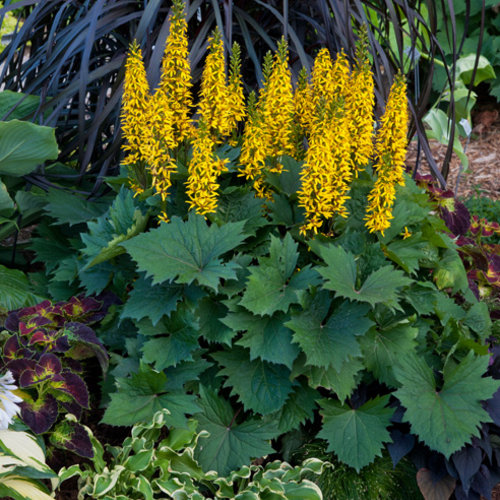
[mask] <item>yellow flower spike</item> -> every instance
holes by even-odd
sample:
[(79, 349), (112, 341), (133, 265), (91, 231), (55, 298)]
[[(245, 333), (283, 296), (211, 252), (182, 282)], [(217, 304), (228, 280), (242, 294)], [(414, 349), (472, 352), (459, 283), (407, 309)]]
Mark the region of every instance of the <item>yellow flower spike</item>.
[(229, 117), (231, 130), (237, 126), (237, 123), (243, 121), (246, 116), (245, 102), (241, 74), (241, 50), (238, 43), (234, 41), (232, 48), (229, 73), (228, 86), (228, 98), (230, 110), (230, 115)]
[(315, 114), (322, 102), (328, 102), (333, 94), (334, 89), (333, 74), (333, 63), (328, 48), (323, 48), (318, 53), (315, 59), (312, 72), (312, 90), (313, 96), (312, 100)]
[(330, 95), (329, 93), (329, 99), (333, 101), (344, 98), (348, 89), (350, 70), (350, 66), (343, 49), (337, 55), (332, 69), (331, 76), (332, 80), (331, 84), (332, 90)]
[(183, 0), (173, 0), (172, 13), (170, 20), (170, 31), (168, 36), (162, 63), (161, 77), (158, 92), (163, 93), (165, 105), (169, 107), (172, 113), (172, 123), (175, 131), (174, 140), (176, 145), (191, 135), (193, 128), (189, 117), (193, 105), (191, 91), (192, 85), (188, 49), (187, 24)]
[(123, 148), (128, 154), (124, 161), (124, 165), (131, 165), (141, 160), (141, 145), (143, 141), (142, 133), (145, 128), (145, 123), (147, 119), (147, 111), (149, 99), (149, 87), (140, 47), (134, 39), (130, 47), (125, 66), (124, 88), (122, 101), (121, 120), (123, 135), (126, 141)]
[(373, 75), (371, 69), (368, 57), (368, 41), (366, 27), (361, 33), (356, 52), (356, 63), (351, 75), (346, 96), (346, 112), (348, 116), (349, 127), (355, 176), (368, 165), (373, 154), (374, 114), (374, 108), (375, 100)]
[(370, 232), (380, 231), (383, 236), (385, 230), (389, 227), (392, 219), (392, 209), (395, 198), (395, 188), (397, 184), (404, 185), (404, 165), (406, 154), (408, 121), (409, 123), (405, 77), (398, 73), (391, 88), (385, 111), (381, 119), (381, 124), (376, 136), (376, 157), (374, 167), (377, 178), (374, 186), (368, 197), (368, 206), (365, 218), (367, 226)]
[(217, 180), (220, 174), (227, 170), (226, 163), (229, 161), (220, 159), (214, 154), (214, 142), (211, 137), (207, 124), (201, 118), (196, 136), (193, 142), (193, 156), (188, 166), (189, 176), (187, 184), (187, 195), (189, 199), (189, 209), (195, 209), (197, 213), (204, 215), (215, 212), (217, 207), (217, 202), (218, 196), (217, 191), (219, 187)]
[(271, 73), (266, 81), (264, 94), (265, 96), (262, 106), (263, 127), (269, 143), (268, 148), (268, 156), (274, 157), (287, 154), (292, 156), (295, 150), (293, 136), (294, 98), (291, 77), (291, 72), (288, 65), (288, 46), (286, 41), (283, 37), (278, 44), (278, 49), (274, 57)]
[(308, 82), (307, 70), (303, 66), (298, 76), (297, 86), (294, 95), (294, 101), (295, 115), (296, 119), (303, 129), (303, 130), (307, 132), (313, 120), (312, 91), (312, 87)]
[(219, 136), (228, 136), (232, 129), (230, 117), (231, 113), (228, 88), (226, 84), (226, 76), (224, 51), (224, 47), (221, 34), (218, 26), (208, 40), (208, 51), (202, 76), (200, 94), (199, 111), (205, 123)]
[(262, 124), (261, 112), (256, 103), (256, 97), (254, 91), (249, 94), (248, 107), (248, 118), (245, 125), (240, 157), (240, 162), (243, 167), (238, 175), (244, 177), (248, 180), (254, 181), (253, 185), (258, 197), (266, 198), (264, 191), (262, 175), (267, 155), (267, 150), (268, 146)]

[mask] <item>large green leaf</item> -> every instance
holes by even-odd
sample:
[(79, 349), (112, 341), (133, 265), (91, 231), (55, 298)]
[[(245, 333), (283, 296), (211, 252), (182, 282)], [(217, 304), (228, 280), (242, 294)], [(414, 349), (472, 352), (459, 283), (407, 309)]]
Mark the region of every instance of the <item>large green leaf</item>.
[(314, 411), (316, 407), (316, 402), (320, 397), (319, 392), (308, 386), (307, 383), (301, 383), (295, 387), (281, 410), (275, 416), (280, 433), (285, 433), (298, 428), (302, 424), (308, 419), (312, 420), (314, 416)]
[(130, 292), (129, 297), (122, 310), (121, 317), (140, 320), (146, 317), (150, 318), (154, 326), (165, 315), (170, 315), (170, 313), (176, 309), (178, 301), (181, 300), (183, 286), (179, 285), (166, 283), (158, 285), (153, 285), (151, 279), (140, 276), (134, 284), (134, 289)]
[(54, 225), (67, 224), (72, 225), (88, 221), (102, 216), (109, 206), (109, 201), (101, 199), (90, 201), (72, 193), (59, 189), (50, 189), (47, 195), (47, 204), (44, 208), (46, 213), (55, 219)]
[(232, 394), (237, 396), (246, 408), (262, 414), (268, 414), (280, 410), (292, 391), (293, 383), (290, 379), (290, 370), (284, 365), (266, 362), (259, 359), (250, 360), (248, 351), (242, 348), (236, 347), (230, 351), (220, 352), (211, 355), (224, 367), (218, 374), (228, 376), (224, 387), (232, 387)]
[(227, 315), (228, 309), (221, 301), (208, 297), (204, 297), (198, 301), (195, 314), (199, 324), (200, 333), (207, 341), (230, 345), (232, 339), (237, 333), (224, 324), (223, 318)]
[(233, 262), (223, 263), (220, 257), (225, 253), (239, 245), (245, 239), (242, 230), (245, 222), (227, 223), (220, 227), (213, 224), (209, 227), (202, 216), (190, 213), (188, 221), (184, 222), (179, 217), (173, 217), (171, 222), (138, 236), (122, 244), (137, 263), (139, 270), (144, 271), (153, 278), (153, 283), (161, 283), (168, 280), (174, 280), (178, 283), (190, 283), (195, 280), (200, 284), (217, 290), (221, 278), (228, 279), (236, 278), (235, 271), (237, 267)]
[(96, 265), (109, 260), (125, 252), (122, 244), (140, 233), (145, 229), (148, 219), (148, 214), (144, 215), (140, 209), (136, 206), (132, 192), (122, 188), (109, 209), (105, 214), (99, 217), (96, 221), (88, 222), (88, 232), (81, 234), (81, 238), (85, 245), (81, 252), (88, 257), (88, 261), (86, 265), (86, 269), (90, 268)]
[(418, 328), (412, 328), (410, 325), (400, 324), (387, 329), (371, 329), (360, 341), (364, 357), (364, 362), (367, 369), (371, 371), (376, 378), (380, 381), (391, 387), (397, 387), (397, 382), (394, 376), (393, 369), (398, 360), (414, 352), (417, 344), (416, 339), (418, 332)]
[(4, 183), (0, 180), (0, 212), (8, 212), (8, 214), (3, 214), (6, 215), (10, 215), (14, 208), (14, 202), (10, 196)]
[(373, 461), (376, 456), (381, 456), (381, 451), (384, 442), (392, 442), (387, 428), (389, 424), (394, 410), (386, 407), (389, 400), (389, 395), (370, 400), (358, 408), (354, 409), (332, 400), (320, 400), (320, 406), (322, 407), (323, 425), (318, 437), (326, 439), (329, 444), (327, 451), (333, 451), (341, 461), (354, 468), (358, 471)]
[(33, 123), (16, 120), (5, 122), (0, 122), (0, 175), (4, 174), (16, 176), (20, 176), (28, 174), (34, 170), (37, 166), (48, 160), (57, 158), (58, 154), (58, 148), (53, 128), (33, 124)]
[(145, 342), (142, 348), (144, 355), (144, 360), (148, 363), (154, 363), (157, 370), (162, 370), (170, 366), (175, 366), (182, 361), (191, 361), (192, 357), (191, 353), (199, 346), (198, 341), (200, 334), (197, 322), (188, 308), (181, 305), (178, 310), (173, 313), (170, 318), (164, 318), (157, 328), (154, 335), (161, 335)]
[(229, 402), (220, 398), (211, 390), (200, 387), (201, 398), (199, 402), (203, 412), (197, 414), (198, 430), (207, 430), (210, 434), (209, 438), (200, 437), (199, 445), (195, 451), (195, 457), (200, 463), (204, 470), (216, 470), (222, 477), (244, 465), (249, 464), (252, 458), (259, 458), (274, 452), (269, 440), (273, 438), (279, 433), (275, 423), (265, 422), (259, 418), (250, 418), (240, 423), (237, 420)]
[(328, 292), (323, 292), (317, 294), (305, 311), (292, 317), (285, 325), (294, 331), (293, 341), (299, 344), (307, 359), (307, 364), (327, 368), (331, 366), (339, 370), (343, 363), (351, 356), (356, 356), (361, 354), (360, 346), (356, 338), (366, 333), (374, 323), (365, 316), (370, 309), (367, 304), (353, 303), (345, 301), (326, 319), (331, 305), (331, 300)]
[(283, 240), (271, 236), (270, 257), (260, 257), (259, 265), (252, 268), (248, 279), (247, 288), (240, 303), (244, 307), (256, 314), (265, 315), (270, 315), (277, 311), (287, 312), (290, 305), (299, 302), (299, 292), (305, 290), (316, 283), (318, 278), (316, 272), (307, 266), (298, 272), (294, 273), (298, 257), (297, 246), (289, 232)]
[(323, 285), (325, 289), (333, 290), (340, 296), (358, 301), (366, 302), (373, 306), (378, 303), (382, 303), (389, 307), (394, 308), (398, 306), (398, 296), (399, 288), (411, 284), (412, 280), (406, 277), (402, 271), (394, 269), (390, 264), (371, 273), (360, 287), (356, 287), (356, 265), (354, 256), (339, 246), (330, 245), (320, 248), (320, 252), (327, 266), (315, 268), (328, 281)]
[(241, 331), (245, 332), (242, 337), (236, 344), (250, 349), (250, 359), (260, 358), (265, 361), (283, 364), (291, 369), (293, 362), (299, 353), (298, 347), (292, 343), (292, 331), (283, 324), (287, 317), (282, 313), (277, 313), (272, 316), (256, 316), (242, 308), (237, 312), (231, 312), (221, 321), (226, 325), (230, 327), (235, 333)]
[(487, 377), (483, 377), (487, 369), (489, 358), (485, 356), (479, 357), (470, 352), (459, 364), (448, 361), (443, 371), (443, 383), (441, 388), (437, 387), (436, 381), (432, 370), (423, 359), (412, 354), (401, 358), (399, 364), (395, 368), (395, 376), (402, 386), (394, 394), (406, 409), (404, 420), (410, 423), (412, 431), (433, 450), (440, 452), (449, 458), (451, 454), (458, 450), (474, 436), (479, 437), (481, 422), (490, 422), (491, 418), (481, 405), (481, 401), (491, 398), (500, 386), (500, 381)]
[(130, 426), (142, 422), (149, 422), (157, 411), (165, 408), (169, 410), (170, 414), (167, 419), (168, 424), (177, 427), (185, 427), (187, 421), (184, 415), (197, 413), (200, 409), (196, 403), (196, 397), (180, 391), (168, 391), (167, 376), (162, 372), (158, 372), (144, 366), (138, 373), (134, 373), (130, 378), (117, 378), (117, 392), (111, 394), (111, 401), (103, 417), (102, 422), (110, 425), (121, 426)]
[(0, 310), (9, 311), (33, 304), (36, 300), (36, 297), (30, 292), (30, 288), (28, 280), (26, 276), (23, 272), (0, 265)]
[(5, 115), (8, 111), (18, 103), (19, 103), (13, 111), (8, 116), (7, 120), (20, 119), (20, 120), (25, 118), (36, 110), (40, 104), (40, 96), (25, 94), (19, 92), (15, 92), (10, 90), (4, 90), (0, 92), (0, 117)]

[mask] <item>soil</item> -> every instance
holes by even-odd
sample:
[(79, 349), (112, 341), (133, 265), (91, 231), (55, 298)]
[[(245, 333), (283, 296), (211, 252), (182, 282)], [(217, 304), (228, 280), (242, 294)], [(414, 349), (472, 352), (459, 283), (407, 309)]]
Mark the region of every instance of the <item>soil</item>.
[[(453, 154), (450, 166), (450, 172), (447, 180), (449, 188), (453, 190), (459, 198), (467, 198), (477, 195), (497, 200), (500, 199), (500, 104), (489, 104), (483, 104), (473, 116), (473, 132), (471, 140), (467, 143), (463, 140), (463, 145), (469, 161), (469, 168), (464, 171), (459, 159)], [(446, 146), (442, 145), (436, 141), (431, 141), (430, 145), (433, 156), (439, 166), (442, 165), (446, 152)], [(407, 165), (415, 166), (416, 152), (416, 143), (412, 142), (409, 147), (407, 159)], [(423, 158), (422, 162), (421, 173), (431, 173), (428, 164)]]

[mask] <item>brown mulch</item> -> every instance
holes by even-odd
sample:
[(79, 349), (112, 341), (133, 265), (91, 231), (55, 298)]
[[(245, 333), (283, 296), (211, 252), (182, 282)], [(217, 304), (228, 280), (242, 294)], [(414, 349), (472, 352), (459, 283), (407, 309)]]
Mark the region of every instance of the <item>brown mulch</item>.
[[(473, 136), (468, 144), (463, 143), (469, 162), (469, 167), (465, 172), (458, 158), (453, 154), (450, 166), (450, 173), (448, 177), (448, 187), (456, 192), (457, 196), (461, 198), (468, 198), (477, 194), (496, 200), (500, 199), (500, 105), (494, 105), (490, 104), (473, 115)], [(440, 167), (445, 157), (446, 146), (440, 144), (436, 141), (430, 141), (431, 149), (434, 158)], [(416, 155), (416, 142), (412, 142), (409, 147), (407, 159), (408, 165), (414, 166)], [(428, 164), (423, 158), (421, 173), (430, 173)]]

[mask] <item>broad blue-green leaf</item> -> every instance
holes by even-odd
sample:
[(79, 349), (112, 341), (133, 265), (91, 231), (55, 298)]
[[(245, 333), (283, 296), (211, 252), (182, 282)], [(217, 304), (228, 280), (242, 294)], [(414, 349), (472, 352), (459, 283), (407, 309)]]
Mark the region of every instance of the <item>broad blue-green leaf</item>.
[(415, 348), (417, 344), (416, 339), (419, 330), (408, 325), (400, 324), (388, 329), (371, 329), (360, 341), (364, 357), (364, 362), (367, 369), (371, 371), (376, 378), (390, 387), (397, 387), (397, 382), (394, 376), (393, 369), (399, 359), (415, 352)]
[(402, 357), (395, 369), (395, 375), (401, 386), (394, 394), (406, 409), (404, 420), (410, 423), (412, 431), (432, 449), (443, 454), (448, 458), (465, 444), (471, 441), (472, 436), (480, 437), (480, 423), (491, 422), (491, 418), (483, 408), (480, 402), (491, 398), (500, 386), (500, 381), (487, 377), (483, 377), (487, 369), (489, 356), (477, 357), (471, 351), (459, 364), (448, 361), (443, 371), (443, 384), (441, 388), (437, 387), (436, 381), (432, 370), (423, 359), (413, 355)]
[(99, 199), (90, 201), (79, 196), (60, 189), (50, 189), (47, 195), (47, 204), (44, 208), (45, 212), (56, 220), (54, 224), (58, 225), (63, 224), (67, 224), (72, 225), (89, 221), (103, 215), (109, 207), (110, 201)]
[(397, 264), (408, 273), (413, 274), (419, 269), (419, 261), (422, 257), (424, 248), (426, 247), (427, 243), (414, 236), (408, 237), (410, 238), (392, 241), (385, 249), (385, 253), (387, 257)]
[(411, 284), (412, 280), (404, 276), (404, 272), (394, 269), (390, 264), (372, 272), (358, 289), (356, 285), (356, 265), (354, 257), (351, 253), (345, 251), (342, 247), (331, 245), (327, 247), (321, 247), (321, 255), (327, 265), (326, 267), (317, 267), (318, 272), (327, 280), (323, 287), (330, 290), (334, 290), (338, 295), (352, 300), (366, 302), (373, 306), (378, 303), (382, 303), (391, 308), (398, 307), (398, 293), (400, 288)]
[(480, 54), (478, 61), (476, 63), (476, 54), (469, 54), (459, 58), (456, 63), (456, 75), (467, 85), (471, 83), (472, 79), (472, 75), (475, 67), (474, 86), (476, 86), (484, 80), (495, 79), (496, 75), (494, 70), (487, 58)]
[(57, 158), (58, 154), (58, 148), (55, 136), (55, 132), (53, 128), (17, 120), (13, 120), (6, 122), (0, 122), (0, 175), (24, 176), (30, 173), (39, 165), (48, 160)]
[(373, 461), (376, 456), (381, 456), (381, 452), (384, 442), (391, 442), (390, 434), (387, 430), (394, 410), (386, 407), (389, 400), (389, 395), (370, 400), (356, 410), (332, 400), (321, 400), (319, 404), (322, 408), (323, 426), (317, 437), (325, 439), (330, 443), (326, 451), (333, 451), (341, 461), (354, 468), (358, 471)]
[(207, 438), (200, 438), (199, 445), (195, 450), (195, 456), (205, 471), (216, 470), (222, 477), (242, 466), (250, 463), (251, 459), (258, 458), (274, 452), (269, 441), (279, 433), (275, 424), (270, 422), (265, 422), (260, 418), (250, 418), (240, 423), (236, 418), (229, 402), (218, 397), (213, 391), (201, 387), (199, 404), (203, 411), (197, 414), (198, 430), (207, 430), (211, 435)]
[(290, 379), (290, 370), (284, 365), (266, 362), (259, 359), (250, 360), (248, 351), (242, 348), (236, 347), (230, 351), (214, 353), (212, 357), (224, 367), (219, 373), (228, 377), (224, 385), (226, 387), (232, 387), (232, 394), (237, 396), (247, 410), (252, 410), (264, 415), (277, 411), (282, 408), (292, 390), (293, 383)]
[(143, 214), (140, 209), (136, 207), (132, 192), (123, 188), (116, 197), (108, 211), (94, 222), (88, 222), (88, 232), (81, 234), (81, 238), (85, 245), (81, 252), (89, 258), (85, 268), (90, 268), (96, 265), (109, 260), (125, 252), (122, 243), (132, 238), (143, 231), (147, 225), (148, 216)]
[(134, 283), (134, 288), (130, 293), (121, 313), (121, 318), (131, 318), (136, 320), (140, 320), (146, 317), (150, 318), (153, 324), (157, 324), (164, 315), (170, 315), (176, 308), (178, 302), (181, 298), (183, 287), (179, 285), (166, 283), (157, 285), (153, 285), (152, 280), (141, 275)]
[(117, 378), (117, 392), (111, 394), (111, 401), (103, 417), (102, 422), (112, 425), (130, 426), (140, 422), (149, 422), (157, 411), (165, 408), (169, 410), (170, 414), (167, 419), (169, 424), (175, 427), (186, 427), (186, 414), (196, 414), (200, 409), (196, 402), (196, 397), (180, 391), (167, 391), (167, 378), (164, 373), (155, 371), (147, 367), (142, 367), (140, 371), (129, 378)]
[(290, 304), (300, 302), (298, 293), (317, 283), (317, 273), (308, 266), (298, 272), (294, 273), (298, 257), (297, 245), (288, 232), (284, 240), (271, 236), (270, 257), (263, 257), (259, 259), (259, 265), (251, 268), (246, 290), (240, 304), (255, 314), (270, 315), (277, 311), (287, 312)]
[(16, 108), (10, 113), (6, 121), (17, 119), (21, 120), (26, 118), (37, 109), (40, 104), (40, 97), (36, 95), (25, 94), (9, 90), (2, 90), (0, 93), (0, 117), (2, 117), (13, 107), (17, 104)]
[(292, 317), (285, 325), (294, 331), (293, 341), (299, 344), (307, 359), (307, 364), (327, 368), (331, 366), (338, 370), (349, 356), (356, 356), (361, 354), (360, 346), (356, 338), (366, 333), (373, 323), (366, 315), (370, 308), (367, 304), (353, 303), (346, 301), (342, 302), (326, 321), (331, 304), (329, 293), (324, 291), (317, 294), (305, 311)]
[(208, 226), (205, 220), (202, 216), (190, 213), (188, 221), (184, 222), (179, 217), (173, 217), (171, 222), (167, 224), (163, 223), (157, 228), (136, 237), (123, 244), (127, 251), (137, 263), (139, 270), (144, 271), (153, 278), (153, 283), (161, 283), (168, 280), (174, 280), (178, 283), (190, 283), (196, 280), (200, 284), (217, 290), (221, 278), (232, 279), (236, 277), (235, 271), (236, 266), (233, 262), (223, 263), (221, 257), (225, 253), (237, 247), (244, 239), (242, 232), (244, 222), (228, 223), (220, 227), (214, 225)]
[(302, 374), (307, 377), (311, 387), (322, 388), (333, 391), (342, 402), (353, 393), (359, 382), (364, 365), (360, 358), (353, 358), (349, 357), (342, 365), (339, 369), (332, 367), (326, 368), (306, 365), (294, 367), (292, 377)]
[(257, 316), (241, 308), (240, 312), (231, 312), (221, 321), (232, 329), (234, 333), (242, 331), (246, 332), (236, 344), (250, 349), (250, 360), (259, 358), (265, 361), (283, 364), (291, 369), (293, 362), (299, 353), (299, 349), (296, 345), (292, 343), (292, 331), (284, 325), (287, 317), (284, 313), (277, 313), (272, 316)]

